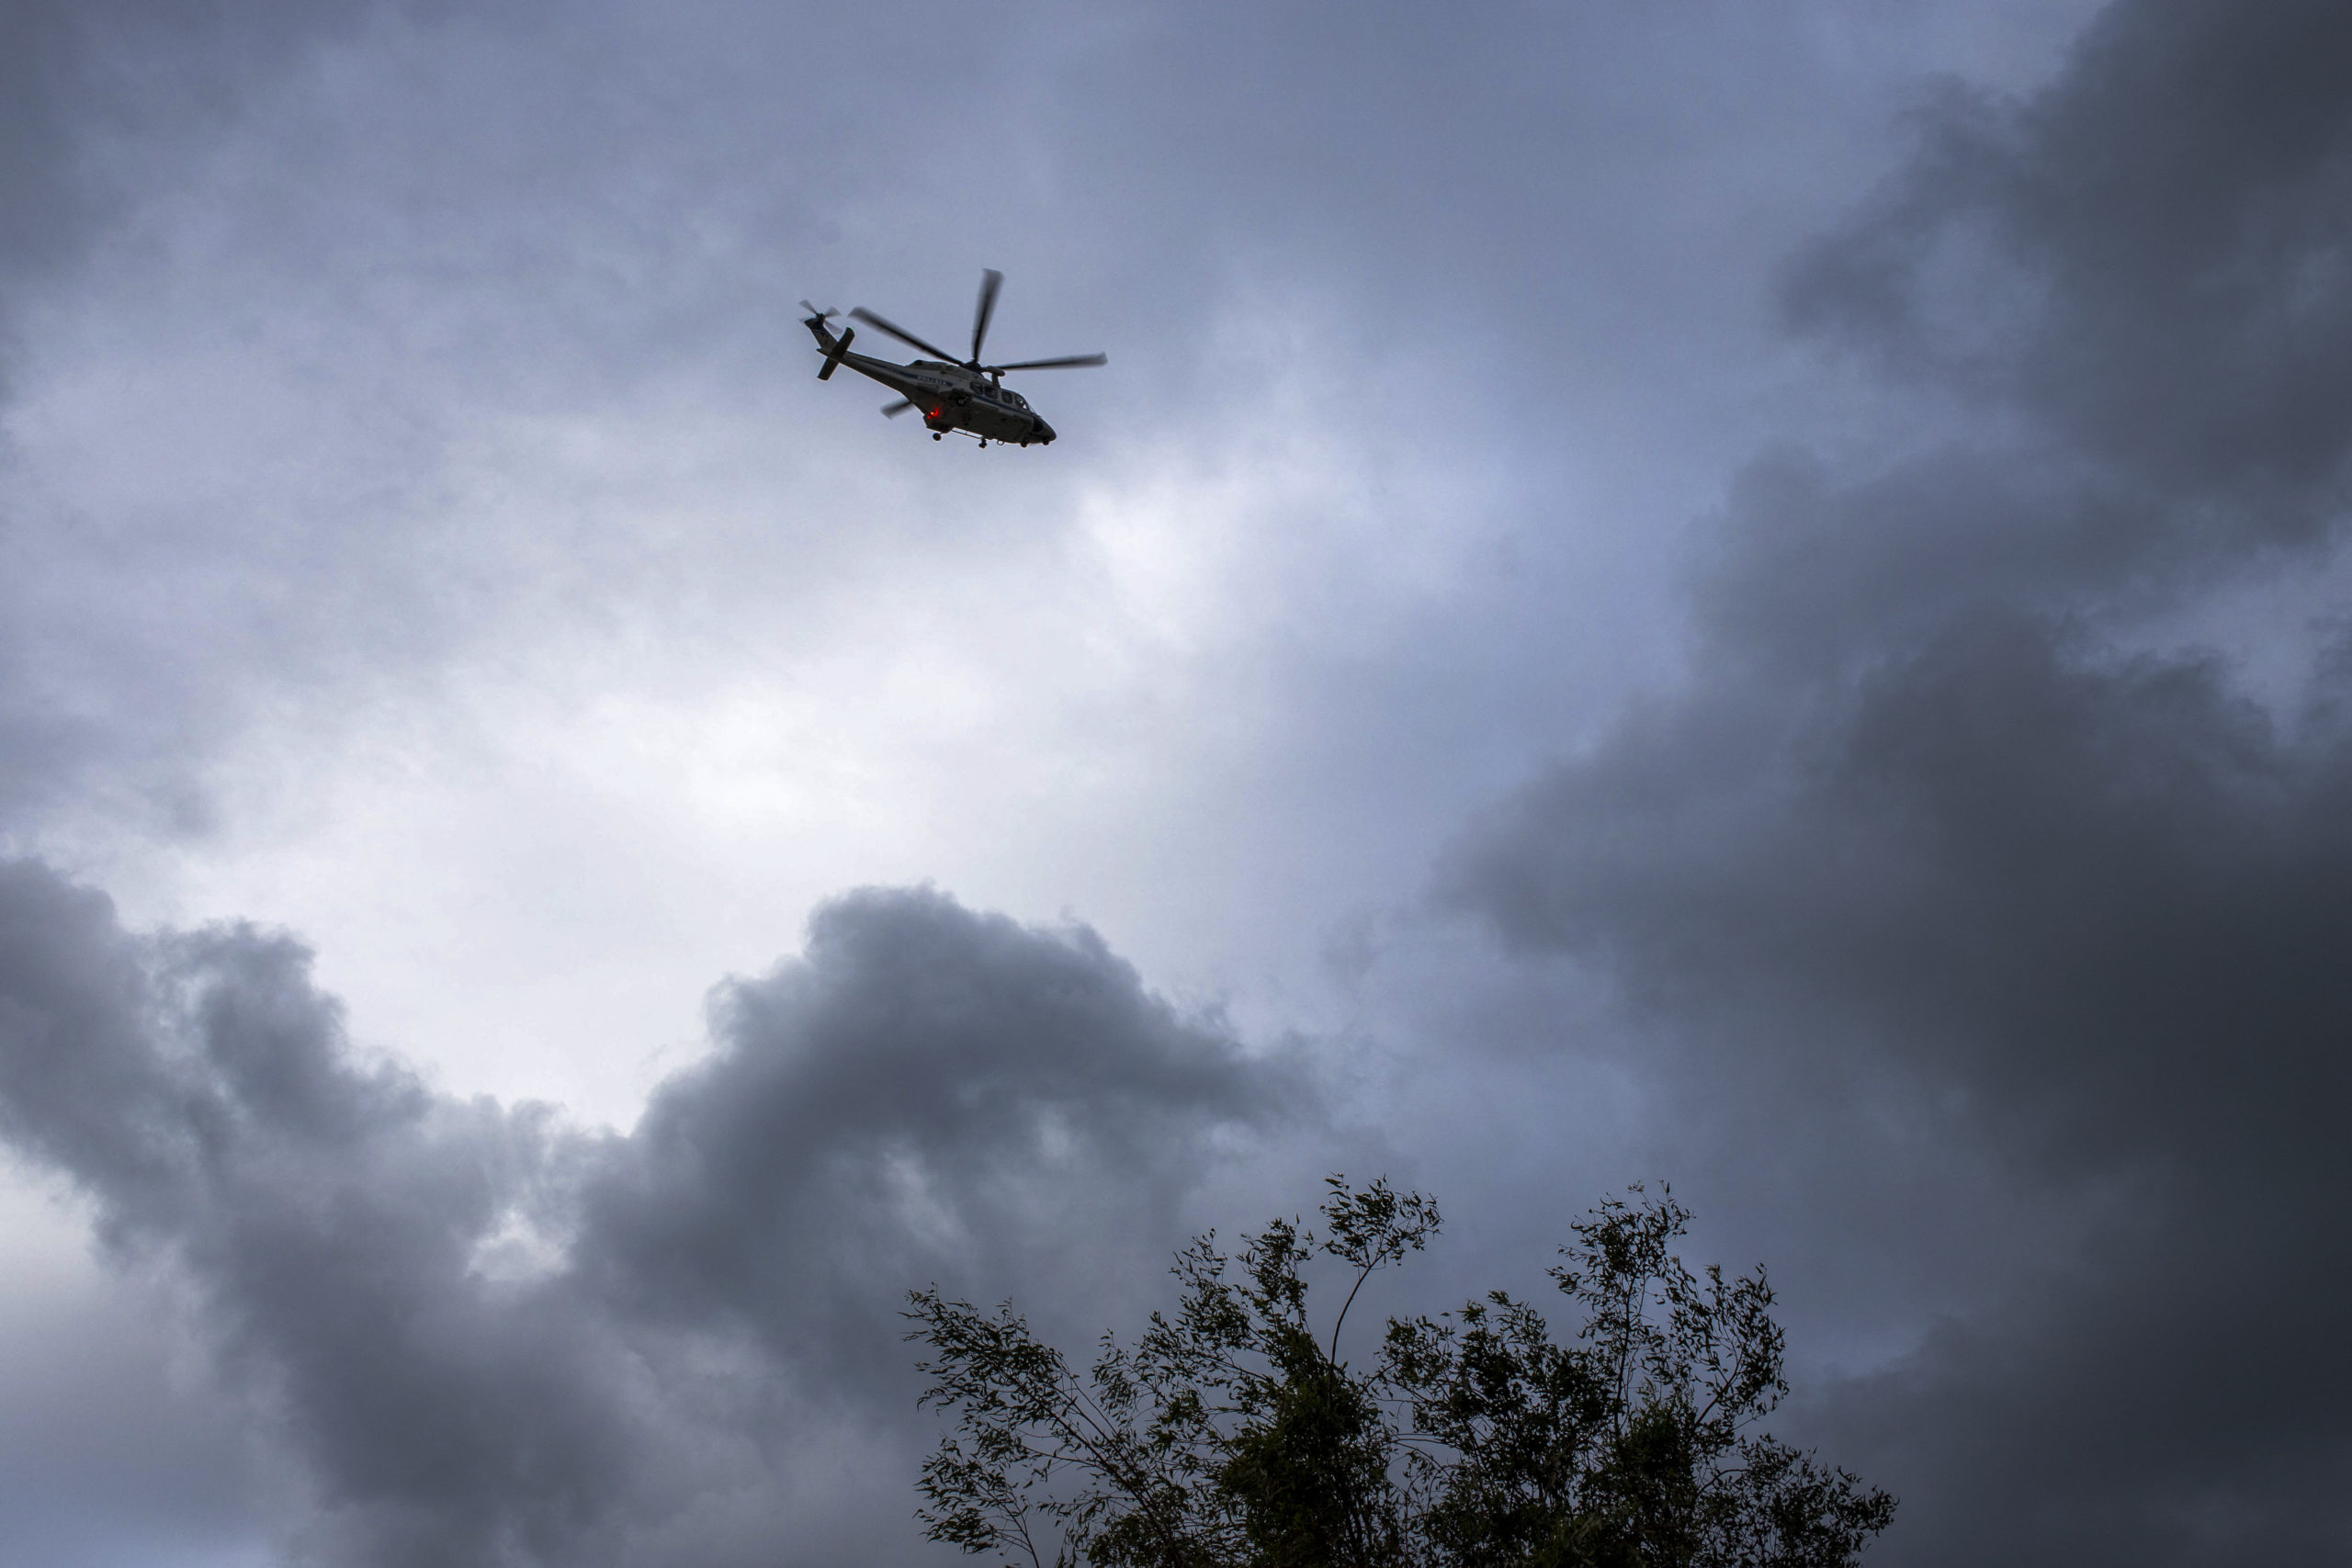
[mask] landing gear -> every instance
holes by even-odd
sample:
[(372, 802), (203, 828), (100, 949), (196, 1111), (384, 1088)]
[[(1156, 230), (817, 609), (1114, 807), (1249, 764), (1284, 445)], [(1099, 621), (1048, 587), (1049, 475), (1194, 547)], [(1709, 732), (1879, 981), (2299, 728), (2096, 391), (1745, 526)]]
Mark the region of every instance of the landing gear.
[(978, 444), (979, 449), (985, 450), (989, 443), (985, 439), (981, 439)]
[(943, 433), (937, 432), (933, 432), (933, 440), (937, 441), (943, 439)]

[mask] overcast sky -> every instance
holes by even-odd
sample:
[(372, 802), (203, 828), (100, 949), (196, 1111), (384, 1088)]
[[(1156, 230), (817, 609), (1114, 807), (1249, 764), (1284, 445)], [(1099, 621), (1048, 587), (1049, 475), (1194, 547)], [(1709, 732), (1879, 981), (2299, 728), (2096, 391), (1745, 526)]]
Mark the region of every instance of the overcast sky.
[[(1159, 1301), (1171, 1245), (1308, 1205), (1335, 1169), (1432, 1190), (1450, 1225), (1385, 1309), (1532, 1284), (1588, 1203), (1663, 1177), (1701, 1215), (1692, 1257), (1772, 1270), (1798, 1386), (1778, 1428), (1902, 1497), (1876, 1563), (2320, 1563), (2350, 1558), (2352, 964), (2352, 13), (2324, 0), (1813, 0), (1393, 7), (334, 0), (11, 0), (0, 18), (0, 1562), (58, 1567), (947, 1563), (910, 1517), (930, 1441), (894, 1308), (913, 1286), (1021, 1302), (1074, 1349)], [(1061, 437), (1048, 451), (930, 442), (856, 377), (820, 382), (797, 300), (861, 306), (956, 343), (983, 266), (1007, 274), (990, 345), (1012, 358), (1107, 351), (1108, 367), (1018, 379)]]

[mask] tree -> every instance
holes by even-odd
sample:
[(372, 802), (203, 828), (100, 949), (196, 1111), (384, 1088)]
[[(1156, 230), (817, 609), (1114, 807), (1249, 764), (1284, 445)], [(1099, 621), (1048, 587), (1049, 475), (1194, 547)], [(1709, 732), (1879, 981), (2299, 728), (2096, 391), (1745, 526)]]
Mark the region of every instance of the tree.
[[(921, 1517), (932, 1540), (1059, 1568), (1843, 1568), (1892, 1517), (1893, 1498), (1753, 1428), (1784, 1394), (1781, 1339), (1764, 1272), (1726, 1280), (1717, 1267), (1694, 1276), (1671, 1249), (1690, 1218), (1668, 1190), (1604, 1201), (1578, 1224), (1550, 1276), (1583, 1315), (1574, 1340), (1560, 1342), (1533, 1306), (1498, 1291), (1438, 1318), (1389, 1319), (1374, 1363), (1361, 1371), (1340, 1358), (1341, 1329), (1365, 1280), (1423, 1248), (1441, 1223), (1432, 1201), (1376, 1180), (1361, 1191), (1332, 1177), (1320, 1235), (1278, 1218), (1228, 1258), (1204, 1235), (1176, 1255), (1179, 1302), (1127, 1348), (1107, 1333), (1083, 1378), (1007, 1303), (989, 1313), (931, 1289), (912, 1293), (909, 1338), (923, 1345), (924, 1404), (954, 1414), (955, 1427), (922, 1470)], [(1325, 1334), (1309, 1317), (1307, 1272), (1319, 1257), (1344, 1266), (1348, 1294)]]

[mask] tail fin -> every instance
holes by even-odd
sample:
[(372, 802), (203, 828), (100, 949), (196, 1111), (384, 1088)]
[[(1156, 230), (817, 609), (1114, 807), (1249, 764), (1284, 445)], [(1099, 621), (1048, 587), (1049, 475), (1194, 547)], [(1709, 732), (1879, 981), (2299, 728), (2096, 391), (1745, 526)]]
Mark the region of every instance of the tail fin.
[(819, 380), (828, 379), (838, 367), (854, 337), (854, 328), (844, 330), (839, 338), (827, 345), (825, 360), (818, 374)]

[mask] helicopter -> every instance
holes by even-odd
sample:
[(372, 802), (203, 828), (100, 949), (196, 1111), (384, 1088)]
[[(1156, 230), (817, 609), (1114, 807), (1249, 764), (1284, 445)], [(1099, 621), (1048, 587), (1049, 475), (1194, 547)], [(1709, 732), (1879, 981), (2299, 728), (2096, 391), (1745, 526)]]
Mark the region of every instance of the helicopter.
[(932, 356), (900, 365), (850, 351), (856, 329), (845, 327), (836, 337), (827, 323), (842, 312), (800, 302), (811, 313), (805, 321), (824, 357), (817, 377), (823, 381), (843, 365), (899, 392), (901, 400), (881, 409), (889, 418), (918, 409), (935, 440), (956, 429), (976, 436), (984, 449), (990, 441), (1023, 446), (1052, 444), (1057, 433), (1020, 395), (1001, 386), (1003, 373), (1018, 370), (1103, 366), (1108, 356), (1098, 354), (992, 365), (981, 364), (980, 355), (1003, 276), (998, 270), (985, 269), (976, 309), (970, 357), (961, 360), (860, 306), (847, 314)]

